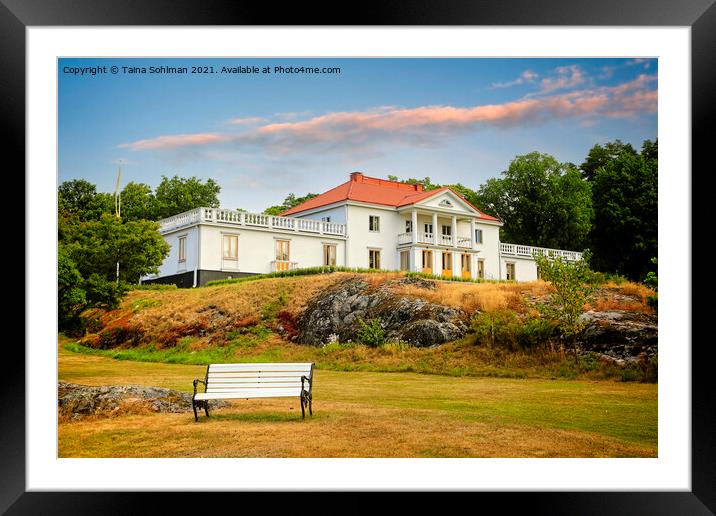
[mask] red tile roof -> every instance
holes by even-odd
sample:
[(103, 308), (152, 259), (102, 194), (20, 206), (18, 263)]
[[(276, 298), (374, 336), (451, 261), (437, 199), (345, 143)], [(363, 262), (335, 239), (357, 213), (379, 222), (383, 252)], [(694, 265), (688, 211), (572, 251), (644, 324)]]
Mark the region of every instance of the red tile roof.
[(398, 207), (414, 204), (446, 190), (450, 190), (479, 213), (483, 219), (497, 221), (497, 218), (486, 214), (470, 203), (458, 192), (448, 187), (444, 187), (424, 192), (422, 184), (415, 185), (365, 176), (359, 172), (353, 172), (349, 181), (338, 186), (283, 212), (280, 216), (289, 216), (301, 212), (343, 201), (348, 200)]

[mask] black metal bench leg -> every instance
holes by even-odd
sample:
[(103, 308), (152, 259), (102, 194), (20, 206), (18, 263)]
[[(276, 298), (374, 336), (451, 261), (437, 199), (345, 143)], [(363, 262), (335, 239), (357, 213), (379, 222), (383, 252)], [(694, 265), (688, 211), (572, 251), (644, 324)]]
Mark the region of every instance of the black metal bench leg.
[(198, 417), (197, 412), (196, 401), (194, 400), (192, 400), (192, 406), (195, 418), (195, 422), (198, 422)]
[(305, 401), (303, 396), (301, 396), (300, 400), (302, 412), (302, 419), (305, 419)]
[(204, 401), (204, 408), (206, 416), (209, 417), (209, 413), (208, 400), (206, 401)]
[(312, 417), (312, 396), (309, 395), (308, 399), (309, 413)]

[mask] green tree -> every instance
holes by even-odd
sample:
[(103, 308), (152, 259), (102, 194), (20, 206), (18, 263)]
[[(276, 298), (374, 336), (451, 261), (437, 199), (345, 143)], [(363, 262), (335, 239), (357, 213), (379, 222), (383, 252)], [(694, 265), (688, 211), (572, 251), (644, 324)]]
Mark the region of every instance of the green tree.
[(281, 205), (277, 205), (271, 206), (265, 209), (263, 213), (270, 215), (278, 215), (283, 212), (317, 196), (318, 194), (313, 193), (309, 193), (301, 197), (297, 197), (294, 193), (289, 193)]
[(123, 221), (134, 221), (143, 219), (148, 220), (157, 220), (159, 211), (157, 201), (149, 184), (130, 182), (121, 190), (121, 217)]
[(575, 352), (576, 358), (576, 337), (584, 328), (584, 323), (581, 317), (584, 311), (584, 305), (591, 300), (593, 294), (597, 287), (595, 276), (588, 263), (591, 257), (591, 253), (585, 249), (581, 260), (575, 261), (564, 260), (560, 257), (552, 258), (540, 255), (535, 255), (535, 260), (542, 279), (549, 282), (552, 286), (552, 290), (549, 295), (549, 301), (540, 305), (540, 311), (542, 315), (556, 321), (567, 343)]
[(114, 200), (112, 194), (98, 193), (95, 185), (84, 179), (77, 179), (63, 182), (58, 188), (58, 211), (65, 217), (73, 217), (82, 221), (99, 219), (101, 213), (110, 213), (114, 211)]
[(592, 198), (594, 209), (594, 223), (590, 237), (590, 247), (594, 253), (594, 265), (597, 270), (619, 273), (634, 280), (643, 280), (650, 267), (650, 259), (658, 254), (658, 163), (656, 143), (645, 142), (644, 154), (633, 154), (625, 151), (615, 159), (606, 163), (598, 169), (592, 181)]
[(169, 246), (158, 231), (158, 223), (142, 220), (123, 223), (113, 215), (104, 213), (99, 220), (76, 223), (68, 230), (63, 243), (66, 252), (83, 278), (89, 278), (93, 273), (110, 281), (115, 280), (117, 261), (120, 268), (120, 282), (136, 283), (140, 276), (158, 272), (158, 267), (168, 255)]
[(617, 139), (613, 142), (609, 142), (602, 146), (598, 144), (592, 147), (589, 152), (587, 157), (580, 167), (583, 177), (589, 181), (593, 180), (596, 174), (598, 169), (613, 161), (623, 153), (627, 153), (635, 156), (638, 152), (633, 148), (631, 144), (624, 143)]
[(210, 207), (215, 208), (219, 207), (218, 194), (222, 188), (212, 179), (207, 179), (205, 183), (195, 177), (183, 178), (176, 176), (169, 178), (162, 176), (162, 180), (155, 190), (155, 197), (157, 208), (156, 218), (161, 219), (200, 207)]
[(96, 273), (92, 273), (85, 279), (80, 272), (68, 249), (64, 244), (60, 243), (58, 250), (58, 323), (59, 329), (69, 334), (78, 336), (84, 333), (83, 324), (81, 314), (84, 310), (95, 307), (109, 309), (116, 308), (125, 292), (123, 283), (118, 284), (103, 277)]
[(591, 220), (593, 215), (589, 183), (582, 179), (577, 169), (567, 163), (560, 163), (550, 155), (534, 152), (514, 158), (501, 178), (491, 178), (479, 188), (472, 202), (488, 213), (498, 217), (505, 223), (501, 230), (501, 241), (521, 243), (550, 248), (577, 249), (584, 247), (591, 227)]

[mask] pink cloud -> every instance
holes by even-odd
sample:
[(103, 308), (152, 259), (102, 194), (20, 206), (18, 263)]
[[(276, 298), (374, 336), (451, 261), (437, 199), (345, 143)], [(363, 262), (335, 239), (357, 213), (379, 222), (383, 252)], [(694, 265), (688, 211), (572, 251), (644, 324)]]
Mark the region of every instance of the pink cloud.
[[(365, 111), (347, 112), (335, 112), (302, 120), (271, 123), (249, 128), (240, 134), (221, 134), (213, 133), (164, 136), (121, 145), (134, 150), (151, 150), (209, 146), (221, 142), (229, 150), (259, 149), (280, 155), (299, 153), (309, 147), (323, 151), (368, 152), (387, 142), (397, 142), (417, 146), (432, 145), (453, 134), (483, 127), (520, 127), (538, 124), (557, 119), (576, 119), (581, 122), (587, 119), (592, 123), (599, 118), (624, 118), (657, 111), (658, 91), (650, 88), (657, 76), (641, 74), (634, 80), (614, 86), (606, 86), (544, 96), (526, 96), (521, 99), (500, 104), (459, 107), (442, 105), (401, 108), (385, 106)], [(563, 76), (563, 84), (580, 80), (578, 67), (565, 67), (557, 72)], [(551, 82), (549, 87), (560, 88), (564, 87)]]
[(228, 121), (227, 123), (234, 125), (253, 125), (263, 123), (267, 121), (267, 119), (260, 117), (246, 117), (242, 118), (235, 118)]
[(153, 138), (140, 140), (129, 143), (120, 144), (119, 147), (136, 151), (141, 150), (152, 150), (171, 149), (189, 146), (203, 146), (209, 144), (227, 141), (232, 137), (228, 135), (215, 133), (198, 133), (196, 134), (186, 134), (161, 136)]

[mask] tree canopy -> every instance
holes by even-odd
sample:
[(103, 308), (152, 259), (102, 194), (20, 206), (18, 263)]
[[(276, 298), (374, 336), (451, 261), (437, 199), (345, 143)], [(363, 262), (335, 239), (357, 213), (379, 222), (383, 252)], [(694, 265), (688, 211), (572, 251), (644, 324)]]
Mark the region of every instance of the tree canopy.
[(265, 209), (263, 213), (270, 215), (277, 215), (306, 201), (319, 195), (314, 193), (309, 193), (303, 196), (298, 197), (293, 193), (289, 193), (282, 203), (283, 204), (271, 206)]
[(590, 237), (590, 246), (594, 253), (594, 265), (598, 270), (615, 272), (634, 279), (643, 279), (649, 271), (652, 257), (658, 255), (658, 143), (647, 140), (643, 145), (641, 154), (626, 150), (597, 169), (592, 180), (592, 195), (595, 215)]
[(569, 163), (560, 163), (550, 155), (534, 152), (514, 158), (501, 178), (490, 178), (476, 193), (474, 204), (502, 220), (505, 224), (501, 229), (501, 241), (527, 244), (534, 246), (575, 250), (584, 249), (591, 226), (592, 210), (590, 185), (582, 179), (578, 170)]

